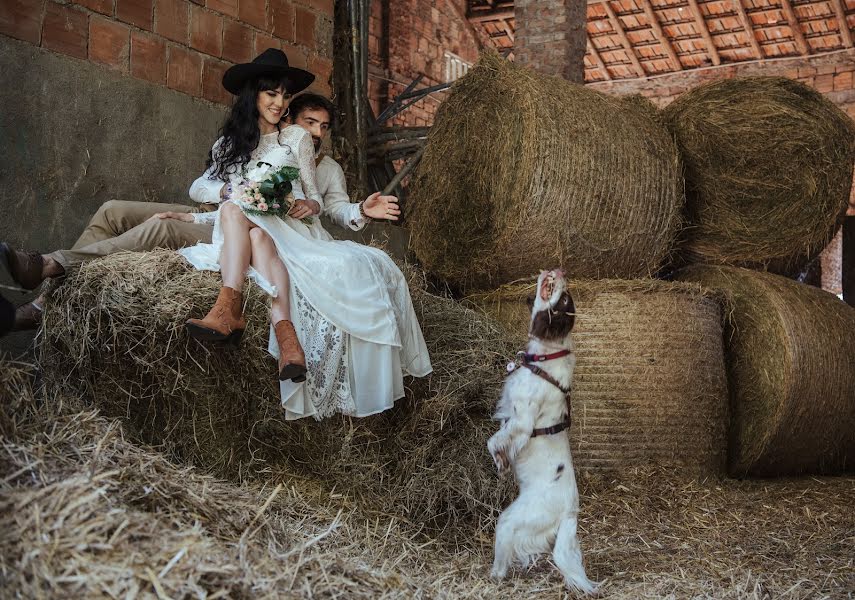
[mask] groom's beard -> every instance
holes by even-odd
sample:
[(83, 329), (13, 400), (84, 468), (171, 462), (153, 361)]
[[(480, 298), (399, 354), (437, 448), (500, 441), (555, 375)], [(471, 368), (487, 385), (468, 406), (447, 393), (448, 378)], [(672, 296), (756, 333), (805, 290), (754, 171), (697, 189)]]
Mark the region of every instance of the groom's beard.
[(315, 137), (313, 136), (314, 149), (316, 154), (320, 152), (323, 141), (321, 138)]

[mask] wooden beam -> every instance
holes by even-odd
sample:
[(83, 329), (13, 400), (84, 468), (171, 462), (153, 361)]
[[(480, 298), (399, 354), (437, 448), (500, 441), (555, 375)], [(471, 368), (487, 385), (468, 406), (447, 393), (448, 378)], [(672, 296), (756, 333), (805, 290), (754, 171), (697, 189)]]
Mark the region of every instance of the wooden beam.
[(646, 73), (634, 51), (634, 47), (628, 38), (617, 16), (611, 6), (609, 0), (603, 0), (601, 3), (605, 10), (609, 18), (612, 27), (620, 39), (626, 52), (634, 66), (638, 77), (645, 77)]
[(507, 19), (514, 18), (514, 10), (501, 9), (493, 11), (488, 11), (473, 13), (468, 16), (468, 21), (475, 23), (481, 23), (495, 21), (499, 21)]
[(801, 29), (800, 24), (792, 6), (790, 0), (781, 0), (782, 9), (790, 27), (797, 47), (800, 53), (804, 55), (810, 54), (810, 48)]
[(830, 2), (837, 18), (838, 26), (841, 38), (845, 47), (852, 48), (853, 46), (853, 38), (849, 28), (842, 0), (830, 0)]
[(514, 31), (510, 26), (507, 20), (501, 20), (501, 26), (505, 32), (512, 45), (514, 42)]
[(663, 47), (672, 63), (675, 70), (678, 71), (684, 69), (673, 46), (663, 30), (654, 11), (650, 0), (640, 0), (649, 24), (661, 46)]
[(713, 64), (717, 66), (721, 64), (721, 60), (703, 15), (696, 0), (688, 0), (688, 4), (691, 12), (695, 20), (696, 25), (706, 44), (708, 52)]
[(607, 67), (598, 51), (590, 39), (591, 38), (587, 38), (587, 44), (588, 50), (593, 57), (599, 69), (604, 75), (607, 81), (611, 81), (612, 79), (611, 75), (608, 70)]
[(755, 32), (742, 0), (731, 0), (739, 16), (739, 18), (753, 50), (755, 57), (759, 60), (765, 58), (761, 47), (758, 41), (757, 41)]

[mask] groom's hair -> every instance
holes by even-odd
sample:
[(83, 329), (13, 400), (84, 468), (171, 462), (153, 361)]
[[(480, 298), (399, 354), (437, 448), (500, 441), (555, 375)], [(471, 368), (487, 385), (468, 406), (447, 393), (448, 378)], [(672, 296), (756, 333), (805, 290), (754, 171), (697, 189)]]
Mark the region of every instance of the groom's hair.
[(337, 111), (335, 105), (327, 98), (318, 94), (307, 92), (295, 96), (290, 102), (289, 107), (292, 118), (295, 119), (305, 110), (324, 110), (328, 113), (330, 120), (330, 128), (335, 128), (337, 117)]

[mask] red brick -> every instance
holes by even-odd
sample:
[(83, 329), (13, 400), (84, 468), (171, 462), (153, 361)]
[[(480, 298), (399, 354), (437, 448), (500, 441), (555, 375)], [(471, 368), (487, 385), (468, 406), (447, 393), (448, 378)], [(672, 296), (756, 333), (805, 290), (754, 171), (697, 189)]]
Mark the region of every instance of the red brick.
[(188, 43), (189, 21), (189, 4), (184, 0), (155, 0), (155, 32), (169, 39), (185, 45)]
[(193, 5), (191, 9), (190, 40), (191, 46), (207, 54), (219, 57), (222, 53), (223, 27), (223, 17), (216, 13), (209, 11), (204, 8)]
[(315, 82), (328, 85), (332, 75), (333, 65), (332, 61), (323, 57), (315, 56), (311, 58), (309, 65), (309, 69), (316, 77)]
[(176, 46), (170, 46), (167, 73), (167, 86), (192, 96), (201, 96), (201, 88), (202, 56), (197, 52)]
[(239, 17), (241, 21), (262, 29), (266, 29), (266, 0), (239, 0)]
[(208, 8), (233, 17), (238, 17), (238, 0), (207, 0), (206, 5)]
[(251, 29), (236, 21), (229, 20), (225, 20), (223, 34), (223, 48), (222, 55), (225, 59), (235, 63), (240, 63), (249, 62), (253, 57), (253, 37)]
[(255, 37), (253, 55), (256, 56), (260, 54), (268, 48), (272, 48), (281, 49), (281, 42), (276, 38), (259, 32), (255, 32)]
[(74, 4), (80, 5), (93, 11), (112, 16), (113, 12), (113, 0), (74, 0)]
[(116, 14), (118, 19), (149, 31), (153, 29), (153, 0), (116, 0)]
[(227, 105), (231, 104), (233, 97), (222, 85), (222, 79), (223, 75), (230, 65), (227, 63), (214, 59), (206, 58), (203, 65), (202, 86), (202, 97), (212, 102)]
[(303, 50), (294, 46), (287, 44), (282, 44), (282, 49), (285, 53), (288, 59), (290, 66), (299, 68), (309, 70), (307, 53)]
[(0, 33), (35, 44), (39, 44), (42, 25), (41, 20), (44, 2), (43, 0), (1, 0), (0, 5)]
[(833, 81), (834, 77), (833, 74), (821, 74), (816, 76), (814, 86), (816, 90), (822, 93), (825, 93), (833, 91)]
[(833, 82), (833, 88), (835, 91), (853, 89), (853, 71), (848, 71), (835, 74)]
[(131, 32), (131, 49), (130, 68), (132, 76), (162, 85), (166, 82), (167, 63), (165, 42), (159, 38), (136, 32)]
[(280, 39), (290, 42), (294, 41), (294, 8), (289, 0), (269, 0), (268, 7), (268, 24), (270, 33)]
[(42, 27), (42, 47), (78, 58), (85, 59), (87, 55), (88, 29), (88, 16), (82, 11), (52, 2), (48, 2)]
[(129, 61), (129, 30), (126, 25), (101, 17), (92, 16), (90, 20), (89, 39), (89, 59), (94, 62), (104, 64), (127, 73)]
[(296, 7), (295, 30), (295, 41), (299, 44), (311, 48), (315, 48), (315, 29), (316, 17), (314, 13), (302, 7)]
[[(309, 7), (323, 14), (331, 17), (333, 14), (334, 4), (333, 0), (299, 0), (300, 3)], [(379, 2), (372, 7), (379, 5)]]

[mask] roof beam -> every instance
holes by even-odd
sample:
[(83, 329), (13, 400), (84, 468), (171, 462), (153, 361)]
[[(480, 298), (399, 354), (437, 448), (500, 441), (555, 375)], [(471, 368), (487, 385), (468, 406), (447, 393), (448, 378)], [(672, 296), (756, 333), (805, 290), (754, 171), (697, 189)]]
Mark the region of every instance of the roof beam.
[(512, 44), (514, 44), (514, 33), (513, 29), (509, 25), (507, 20), (502, 20), (500, 26), (501, 26)]
[(804, 55), (810, 54), (810, 48), (806, 41), (798, 20), (791, 3), (790, 0), (781, 0), (782, 9), (790, 27), (794, 38), (795, 43), (799, 51)]
[(762, 60), (764, 56), (762, 49), (758, 41), (757, 41), (755, 32), (742, 0), (731, 0), (738, 14), (744, 30), (753, 50), (755, 56), (758, 60)]
[(603, 0), (601, 3), (605, 10), (608, 16), (613, 29), (621, 40), (625, 51), (635, 68), (636, 72), (639, 77), (645, 77), (646, 73), (634, 51), (633, 46), (627, 36), (617, 16), (611, 6), (609, 0)]
[(832, 6), (836, 15), (837, 19), (840, 36), (845, 47), (852, 48), (853, 46), (853, 40), (851, 32), (848, 25), (842, 0), (829, 0)]
[(688, 4), (691, 12), (695, 20), (696, 25), (699, 31), (706, 43), (708, 53), (713, 64), (717, 66), (721, 64), (719, 55), (703, 15), (696, 0), (688, 0)]
[(683, 68), (678, 56), (673, 46), (663, 30), (654, 11), (650, 0), (639, 0), (642, 6), (648, 21), (657, 39), (666, 52), (673, 65), (674, 69), (679, 71)]
[(498, 9), (493, 11), (480, 11), (471, 13), (468, 17), (469, 22), (480, 23), (494, 21), (499, 21), (514, 18), (514, 9)]
[(607, 81), (611, 81), (612, 79), (611, 75), (608, 70), (606, 65), (592, 41), (588, 37), (587, 42), (588, 50), (591, 54), (595, 61), (599, 69), (604, 75)]

